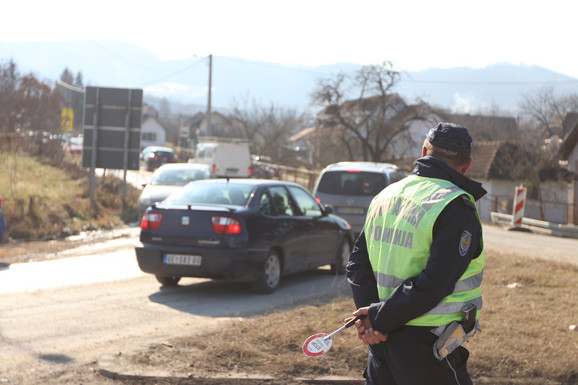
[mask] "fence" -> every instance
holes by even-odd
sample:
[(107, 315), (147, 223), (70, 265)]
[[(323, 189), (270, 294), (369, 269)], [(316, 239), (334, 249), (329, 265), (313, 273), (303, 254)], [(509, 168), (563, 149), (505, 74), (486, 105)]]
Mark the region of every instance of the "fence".
[[(526, 199), (524, 218), (527, 218), (549, 222), (557, 224), (568, 224), (569, 215), (574, 209), (574, 205), (566, 202), (559, 202), (547, 201), (539, 202), (535, 200)], [(513, 210), (513, 195), (492, 195), (488, 194), (481, 199), (479, 203), (479, 209), (482, 220), (488, 221), (491, 220), (491, 213), (512, 214)]]
[(316, 180), (320, 173), (320, 171), (311, 171), (306, 169), (277, 165), (279, 169), (279, 179), (296, 183), (306, 188), (310, 191), (313, 191)]

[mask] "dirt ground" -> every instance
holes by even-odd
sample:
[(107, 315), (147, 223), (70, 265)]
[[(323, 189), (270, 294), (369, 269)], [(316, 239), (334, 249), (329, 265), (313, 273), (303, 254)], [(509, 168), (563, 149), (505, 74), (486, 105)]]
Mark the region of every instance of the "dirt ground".
[[(0, 385), (6, 384), (11, 385), (35, 385), (39, 384), (54, 385), (116, 385), (120, 384), (131, 385), (143, 385), (156, 384), (160, 385), (179, 384), (217, 384), (226, 385), (244, 383), (233, 379), (228, 380), (221, 378), (217, 380), (193, 378), (187, 379), (167, 379), (151, 378), (147, 379), (129, 378), (115, 379), (104, 376), (100, 373), (97, 361), (83, 364), (66, 364), (59, 373), (52, 371), (48, 374), (42, 374), (41, 370), (27, 373), (22, 373), (16, 378), (5, 378), (0, 372)], [(78, 246), (96, 242), (100, 240), (127, 236), (131, 229), (122, 229), (111, 232), (106, 232), (98, 234), (83, 235), (65, 240), (44, 242), (6, 243), (0, 247), (0, 270), (2, 265), (59, 258), (63, 257), (59, 253)], [(487, 382), (479, 379), (476, 384), (506, 385), (529, 384), (531, 383), (505, 379), (498, 382)], [(283, 385), (300, 385), (301, 383), (293, 380), (281, 379), (277, 379), (270, 381), (264, 381), (259, 383)], [(544, 248), (535, 248), (537, 253), (544, 255)], [(135, 357), (126, 356), (123, 362), (127, 363)], [(156, 349), (164, 349), (163, 344), (155, 344)], [(200, 374), (191, 369), (190, 374), (196, 376)], [(518, 250), (522, 253), (526, 254), (527, 250)], [(575, 246), (575, 240), (568, 244)], [(539, 385), (546, 385), (543, 381)], [(505, 247), (510, 251), (512, 251), (509, 247)], [(502, 243), (501, 248), (505, 248)]]

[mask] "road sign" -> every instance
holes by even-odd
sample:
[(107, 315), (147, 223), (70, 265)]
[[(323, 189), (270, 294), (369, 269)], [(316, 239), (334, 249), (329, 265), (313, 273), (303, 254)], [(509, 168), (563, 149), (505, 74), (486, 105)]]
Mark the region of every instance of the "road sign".
[(139, 170), (140, 137), (143, 93), (141, 89), (129, 89), (94, 87), (86, 87), (85, 97), (82, 166), (94, 168), (122, 169)]

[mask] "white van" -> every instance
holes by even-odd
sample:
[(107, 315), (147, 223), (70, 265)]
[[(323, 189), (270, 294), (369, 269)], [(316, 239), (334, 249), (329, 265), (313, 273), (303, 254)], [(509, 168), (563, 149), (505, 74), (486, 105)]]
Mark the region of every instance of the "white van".
[(189, 159), (189, 163), (201, 163), (210, 165), (215, 176), (218, 177), (238, 177), (245, 178), (251, 176), (251, 169), (250, 142), (245, 139), (207, 138), (201, 138), (201, 140), (196, 146), (195, 153), (193, 157)]

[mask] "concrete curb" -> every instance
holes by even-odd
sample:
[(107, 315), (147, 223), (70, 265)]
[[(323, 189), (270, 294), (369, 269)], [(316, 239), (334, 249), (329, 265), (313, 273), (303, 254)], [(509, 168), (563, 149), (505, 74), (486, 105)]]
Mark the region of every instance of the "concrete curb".
[[(241, 373), (221, 374), (188, 375), (184, 373), (172, 372), (160, 369), (156, 370), (146, 369), (140, 368), (135, 365), (127, 365), (121, 361), (131, 354), (117, 353), (119, 354), (107, 354), (99, 358), (97, 362), (98, 370), (100, 374), (106, 377), (117, 380), (149, 380), (153, 382), (170, 380), (180, 384), (185, 380), (191, 384), (204, 385), (230, 385), (237, 384), (241, 385), (274, 384), (279, 382), (278, 378), (265, 375)], [(290, 383), (299, 384), (332, 385), (363, 385), (364, 379), (339, 377), (331, 376), (322, 376), (324, 377), (306, 378), (292, 378)]]
[[(323, 385), (364, 385), (364, 378), (348, 378), (332, 376), (309, 378), (277, 378), (265, 375), (241, 373), (219, 374), (188, 375), (184, 373), (179, 373), (161, 369), (153, 370), (146, 368), (141, 368), (133, 364), (128, 365), (130, 354), (120, 353), (116, 354), (107, 354), (99, 358), (97, 362), (98, 370), (101, 375), (116, 380), (139, 380), (154, 383), (168, 384), (173, 383), (177, 384), (212, 385), (244, 385), (285, 384), (298, 385), (302, 384)], [(485, 377), (473, 378), (475, 384), (486, 385), (562, 385), (562, 383), (538, 378), (507, 378)]]

